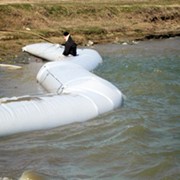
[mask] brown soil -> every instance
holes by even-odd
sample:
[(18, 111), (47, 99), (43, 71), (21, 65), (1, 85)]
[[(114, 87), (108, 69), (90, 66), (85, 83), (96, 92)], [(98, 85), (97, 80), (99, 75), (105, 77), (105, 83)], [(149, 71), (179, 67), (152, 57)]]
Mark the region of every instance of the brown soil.
[(34, 0), (0, 0), (0, 63), (9, 60), (13, 62), (14, 57), (20, 53), (23, 46), (27, 44), (43, 41), (49, 41), (55, 43), (63, 43), (62, 34), (64, 30), (68, 30), (79, 45), (86, 45), (90, 39), (95, 43), (100, 43), (113, 42), (120, 43), (125, 41), (130, 42), (133, 40), (141, 40), (155, 38), (165, 38), (173, 36), (180, 36), (180, 4), (178, 0), (171, 0), (170, 2), (167, 0), (153, 0), (149, 2), (148, 0), (110, 0), (91, 0), (87, 1), (79, 0)]

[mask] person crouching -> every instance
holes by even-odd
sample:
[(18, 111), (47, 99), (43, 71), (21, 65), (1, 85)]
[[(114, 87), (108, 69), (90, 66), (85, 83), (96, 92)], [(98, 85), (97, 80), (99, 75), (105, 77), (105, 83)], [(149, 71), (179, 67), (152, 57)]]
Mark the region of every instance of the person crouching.
[(63, 54), (64, 56), (68, 56), (70, 54), (74, 56), (78, 55), (77, 54), (77, 45), (74, 41), (69, 33), (70, 32), (65, 32), (63, 33), (65, 41), (65, 42), (64, 46), (65, 44), (65, 50), (64, 48)]

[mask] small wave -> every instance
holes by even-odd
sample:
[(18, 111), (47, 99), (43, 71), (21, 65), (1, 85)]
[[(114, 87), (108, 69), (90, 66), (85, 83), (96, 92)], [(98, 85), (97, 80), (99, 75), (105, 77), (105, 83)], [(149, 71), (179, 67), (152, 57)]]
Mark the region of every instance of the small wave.
[(135, 137), (133, 136), (138, 137), (144, 137), (144, 135), (148, 135), (150, 132), (150, 130), (142, 125), (138, 125), (132, 126), (134, 125), (129, 125), (126, 130), (123, 134), (125, 136), (130, 136)]
[[(35, 171), (31, 170), (26, 170), (28, 171), (24, 171), (21, 176), (18, 180), (48, 180), (49, 178), (45, 175)], [(8, 177), (0, 177), (0, 180), (16, 180)]]
[(13, 179), (6, 177), (0, 177), (0, 180), (13, 180)]
[(30, 170), (24, 172), (23, 173), (19, 180), (48, 180), (48, 178), (43, 174), (41, 174), (37, 172)]

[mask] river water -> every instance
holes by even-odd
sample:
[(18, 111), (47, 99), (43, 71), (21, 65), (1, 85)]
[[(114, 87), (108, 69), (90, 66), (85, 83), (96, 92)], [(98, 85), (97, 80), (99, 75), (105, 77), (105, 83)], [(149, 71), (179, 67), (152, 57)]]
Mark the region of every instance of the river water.
[[(43, 131), (29, 132), (0, 138), (0, 177), (8, 177), (14, 180), (18, 179), (22, 173), (28, 170), (42, 174), (49, 180), (78, 180), (83, 179), (87, 180), (91, 179), (122, 180), (178, 180), (180, 176), (180, 105), (180, 38), (173, 38), (169, 39), (144, 41), (129, 45), (112, 44), (98, 45), (94, 47), (102, 56), (104, 61), (94, 72), (94, 73), (116, 85), (123, 93), (126, 97), (123, 107), (94, 119), (81, 123), (75, 123), (49, 130)], [(9, 96), (7, 97), (29, 94), (31, 95), (44, 93), (44, 91), (36, 82), (36, 75), (43, 62), (29, 55), (23, 56), (25, 58), (29, 58), (29, 64), (24, 64), (22, 69), (12, 70), (0, 68), (0, 97)]]

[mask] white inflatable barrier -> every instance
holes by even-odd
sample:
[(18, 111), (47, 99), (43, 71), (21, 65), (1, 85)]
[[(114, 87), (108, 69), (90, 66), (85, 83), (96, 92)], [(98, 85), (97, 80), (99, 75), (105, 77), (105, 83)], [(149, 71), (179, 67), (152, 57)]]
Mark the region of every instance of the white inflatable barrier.
[[(113, 85), (109, 82), (89, 72), (89, 70), (98, 65), (102, 60), (99, 54), (94, 50), (82, 50), (88, 54), (80, 54), (79, 57), (67, 57), (68, 60), (49, 62), (43, 65), (37, 75), (37, 81), (51, 94), (46, 94), (43, 96), (26, 96), (14, 98), (4, 98), (0, 99), (0, 136), (10, 135), (16, 133), (29, 131), (47, 129), (56, 127), (74, 122), (82, 122), (96, 117), (101, 114), (111, 111), (121, 106), (123, 101), (122, 93)], [(32, 52), (26, 49), (29, 53), (39, 56), (37, 52), (39, 46), (39, 52), (43, 54), (43, 58), (45, 58), (42, 49), (46, 49), (51, 45), (46, 43), (42, 44), (29, 45), (37, 50)], [(89, 58), (87, 64), (85, 62), (88, 60), (81, 58), (81, 56), (92, 58), (92, 62)], [(50, 53), (54, 54), (53, 48), (48, 54)], [(56, 46), (54, 46), (55, 51)], [(52, 57), (51, 61), (53, 61)]]
[(66, 62), (69, 61), (72, 63), (74, 63), (80, 65), (86, 69), (90, 71), (96, 68), (99, 63), (102, 63), (102, 59), (98, 52), (92, 49), (77, 49), (77, 56), (69, 56), (67, 57), (62, 55), (63, 51), (64, 51), (64, 47), (58, 44), (44, 43), (36, 43), (38, 44), (34, 44), (28, 45), (22, 48), (22, 50), (29, 53), (46, 60), (51, 61), (55, 61), (66, 60)]

